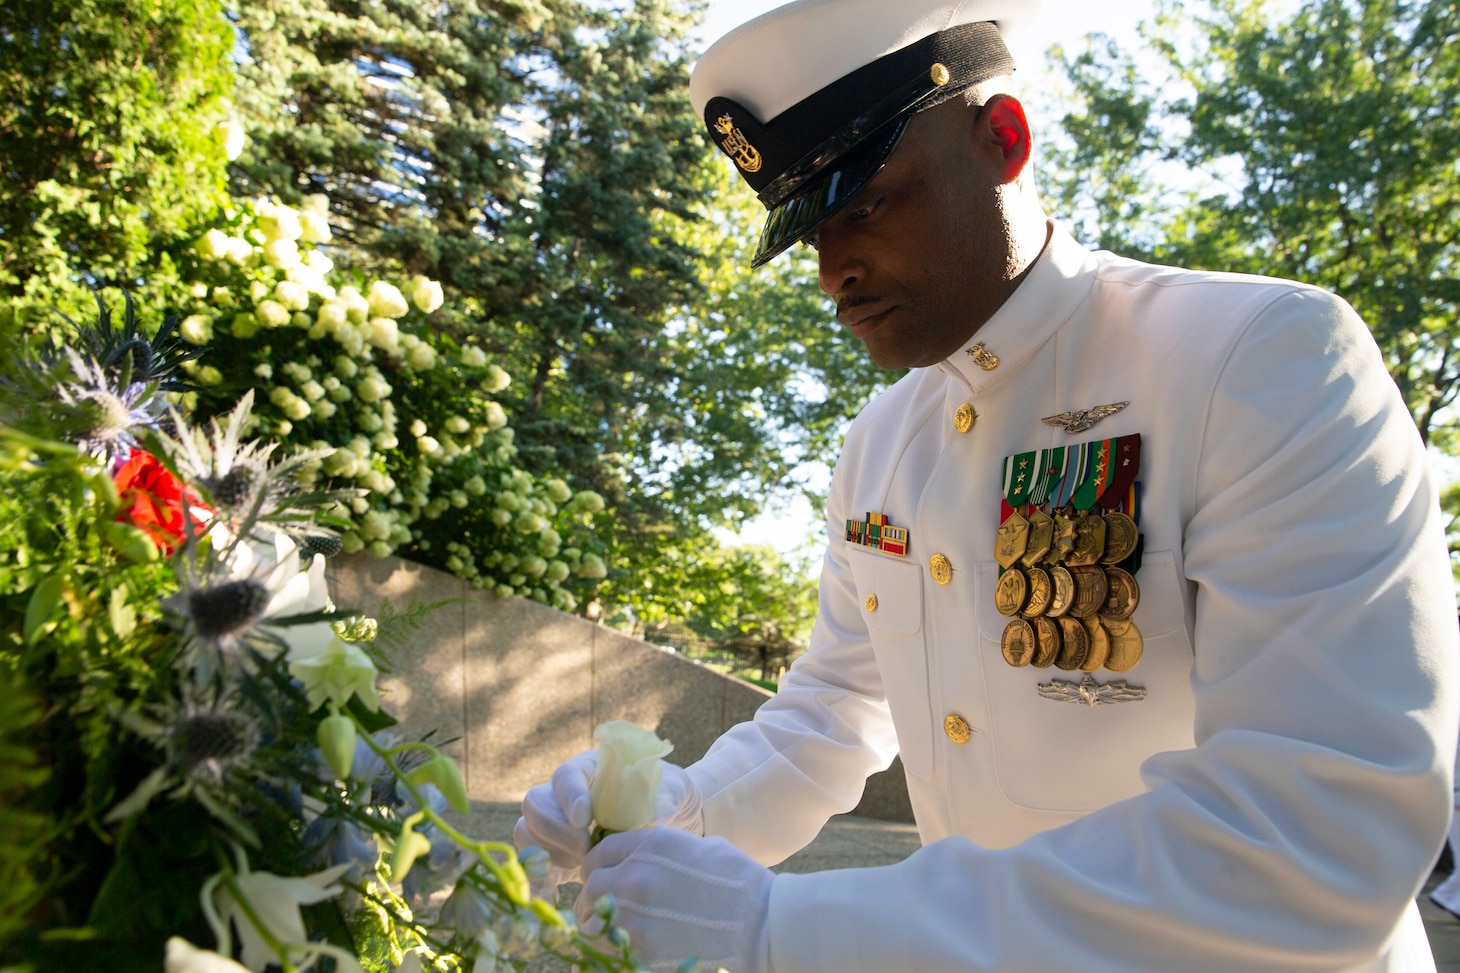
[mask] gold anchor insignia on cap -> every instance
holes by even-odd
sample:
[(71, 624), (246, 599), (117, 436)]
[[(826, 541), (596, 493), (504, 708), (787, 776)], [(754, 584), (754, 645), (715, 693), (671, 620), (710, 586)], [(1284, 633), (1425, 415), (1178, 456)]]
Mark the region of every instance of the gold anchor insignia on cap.
[(1043, 418), (1042, 422), (1052, 426), (1063, 427), (1067, 433), (1074, 434), (1086, 431), (1105, 418), (1117, 413), (1129, 405), (1129, 400), (1094, 407), (1089, 409), (1066, 412)]
[(998, 356), (987, 350), (984, 344), (980, 342), (967, 350), (968, 354), (983, 371), (992, 371), (998, 368), (1001, 362)]
[(731, 116), (727, 113), (716, 119), (715, 128), (725, 137), (721, 144), (722, 150), (733, 159), (742, 170), (751, 173), (757, 172), (762, 168), (763, 160), (762, 154), (750, 144), (740, 129), (736, 127)]
[(1145, 687), (1131, 686), (1124, 680), (1118, 680), (1102, 684), (1088, 675), (1079, 683), (1057, 679), (1037, 685), (1038, 695), (1043, 698), (1065, 702), (1082, 703), (1092, 708), (1098, 706), (1122, 702), (1143, 700), (1148, 696)]

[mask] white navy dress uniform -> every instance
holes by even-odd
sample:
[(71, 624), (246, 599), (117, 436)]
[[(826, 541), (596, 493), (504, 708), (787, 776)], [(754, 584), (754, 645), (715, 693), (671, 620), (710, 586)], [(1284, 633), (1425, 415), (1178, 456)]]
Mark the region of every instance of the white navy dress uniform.
[[(832, 481), (819, 613), (811, 644), (752, 722), (730, 729), (688, 773), (703, 801), (703, 826), (768, 866), (804, 847), (830, 817), (857, 804), (866, 778), (900, 754), (924, 848), (897, 866), (776, 876), (769, 893), (769, 962), (774, 971), (1430, 971), (1434, 966), (1413, 899), (1447, 832), (1457, 722), (1455, 601), (1437, 499), (1416, 429), (1362, 320), (1339, 298), (1298, 283), (1152, 266), (1086, 249), (1056, 225), (1044, 250), (1011, 297), (952, 358), (907, 374), (854, 420)], [(726, 35), (696, 66), (691, 95), (715, 137), (772, 209), (757, 261), (769, 260), (857, 191), (827, 181), (865, 182), (897, 144), (880, 112), (918, 111), (916, 84), (879, 108), (867, 70), (915, 71), (947, 89), (1002, 73), (997, 29), (1026, 4), (800, 0)], [(1006, 501), (1005, 458), (1140, 435), (1138, 605), (1130, 620), (1144, 638), (1144, 654), (1127, 672), (1010, 664), (1004, 653), (996, 543)], [(809, 157), (789, 133), (848, 97), (861, 133), (833, 124), (810, 136), (824, 157)], [(874, 547), (848, 523), (905, 528), (905, 546)], [(1045, 418), (1115, 405), (1088, 428)]]

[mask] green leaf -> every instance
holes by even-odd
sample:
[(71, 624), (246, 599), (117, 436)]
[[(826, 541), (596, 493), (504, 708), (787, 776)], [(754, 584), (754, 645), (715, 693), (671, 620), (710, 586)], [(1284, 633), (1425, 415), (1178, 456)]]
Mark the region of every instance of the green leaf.
[(61, 599), (65, 584), (65, 577), (58, 573), (48, 576), (36, 586), (26, 608), (23, 631), (23, 636), (27, 644), (34, 645), (42, 633), (42, 628), (50, 619)]

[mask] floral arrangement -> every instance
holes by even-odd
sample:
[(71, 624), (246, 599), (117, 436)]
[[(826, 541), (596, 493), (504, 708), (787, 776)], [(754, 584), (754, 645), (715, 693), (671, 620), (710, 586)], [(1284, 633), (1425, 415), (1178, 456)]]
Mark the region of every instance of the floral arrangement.
[(0, 966), (19, 969), (284, 970), (475, 970), (520, 967), (536, 952), (555, 956), (577, 970), (637, 969), (610, 900), (597, 905), (607, 928), (589, 939), (568, 914), (529, 890), (548, 868), (543, 852), (469, 837), (451, 814), (469, 808), (459, 768), (431, 739), (402, 739), (377, 695), (376, 677), (427, 609), (418, 605), (365, 618), (330, 603), (325, 562), (360, 533), (354, 504), (370, 487), (319, 488), (331, 447), (292, 450), (250, 436), (282, 421), (259, 416), (251, 393), (205, 424), (186, 413), (199, 373), (196, 321), (171, 319), (149, 337), (138, 327), (129, 300), (125, 322), (117, 328), (103, 305), (97, 324), (74, 329), (62, 345), (13, 338), (0, 352), (0, 604)]

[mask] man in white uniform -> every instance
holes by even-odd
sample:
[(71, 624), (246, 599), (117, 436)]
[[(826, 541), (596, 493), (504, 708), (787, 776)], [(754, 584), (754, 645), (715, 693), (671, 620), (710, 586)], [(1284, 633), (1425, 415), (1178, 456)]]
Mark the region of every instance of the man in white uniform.
[[(770, 209), (757, 265), (799, 240), (818, 247), (821, 285), (879, 365), (913, 370), (863, 411), (851, 428), (828, 497), (829, 536), (813, 642), (754, 720), (733, 728), (688, 771), (665, 768), (660, 827), (609, 837), (589, 852), (591, 753), (573, 759), (526, 798), (517, 840), (546, 847), (560, 878), (585, 876), (582, 905), (611, 890), (636, 950), (658, 970), (692, 953), (736, 973), (828, 971), (1434, 970), (1413, 900), (1447, 833), (1457, 719), (1455, 602), (1436, 496), (1418, 435), (1365, 326), (1342, 300), (1300, 283), (1156, 267), (1085, 249), (1043, 215), (1028, 164), (1032, 141), (1001, 35), (1028, 5), (1017, 0), (798, 0), (730, 33), (703, 55), (690, 86), (710, 133)], [(924, 848), (895, 867), (775, 876), (766, 869), (806, 844), (900, 753)]]

